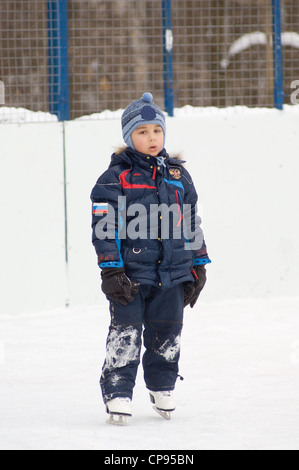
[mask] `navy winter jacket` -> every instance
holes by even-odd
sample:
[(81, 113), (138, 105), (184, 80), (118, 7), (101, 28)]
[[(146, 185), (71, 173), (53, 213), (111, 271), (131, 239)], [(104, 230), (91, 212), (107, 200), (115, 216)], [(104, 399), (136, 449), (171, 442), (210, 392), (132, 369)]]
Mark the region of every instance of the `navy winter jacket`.
[(97, 254), (100, 268), (111, 267), (124, 267), (128, 277), (141, 283), (168, 288), (186, 282), (193, 282), (192, 269), (193, 265), (210, 263), (200, 225), (201, 221), (196, 212), (197, 194), (193, 183), (181, 160), (169, 157), (164, 149), (158, 157), (150, 157), (128, 147), (119, 154), (113, 154), (109, 168), (98, 180), (91, 194), (93, 213), (92, 218), (93, 236), (92, 240)]

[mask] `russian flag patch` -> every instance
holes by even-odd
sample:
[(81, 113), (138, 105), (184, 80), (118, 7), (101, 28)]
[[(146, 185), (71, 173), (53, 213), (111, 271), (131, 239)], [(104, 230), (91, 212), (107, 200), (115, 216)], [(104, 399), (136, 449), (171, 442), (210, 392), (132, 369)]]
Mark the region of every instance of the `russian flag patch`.
[(104, 215), (108, 213), (108, 203), (93, 203), (93, 215), (99, 216)]

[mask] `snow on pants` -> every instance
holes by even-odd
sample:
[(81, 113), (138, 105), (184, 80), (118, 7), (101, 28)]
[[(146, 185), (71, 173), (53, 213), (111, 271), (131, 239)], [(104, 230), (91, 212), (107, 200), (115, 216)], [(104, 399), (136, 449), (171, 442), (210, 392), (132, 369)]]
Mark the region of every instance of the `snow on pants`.
[(180, 340), (183, 323), (184, 300), (183, 283), (173, 288), (165, 289), (157, 288), (150, 285), (141, 285), (138, 293), (131, 304), (123, 306), (117, 302), (110, 302), (111, 323), (107, 340), (106, 351), (106, 357), (103, 367), (100, 381), (103, 397), (105, 403), (110, 400), (117, 397), (128, 397), (132, 398), (140, 357), (142, 341), (142, 332), (145, 350), (142, 361), (145, 383), (148, 389), (154, 391), (173, 390), (178, 376), (178, 365), (180, 354)]

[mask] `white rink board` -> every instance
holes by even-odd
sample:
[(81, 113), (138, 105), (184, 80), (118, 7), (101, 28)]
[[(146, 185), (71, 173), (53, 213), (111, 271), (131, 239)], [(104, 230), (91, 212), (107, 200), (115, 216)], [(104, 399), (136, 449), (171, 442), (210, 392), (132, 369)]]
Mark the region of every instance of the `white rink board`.
[(39, 124), (11, 125), (0, 126), (1, 158), (0, 191), (1, 235), (0, 252), (1, 265), (0, 276), (0, 313), (31, 312), (55, 308), (64, 304), (65, 298), (64, 225), (63, 169), (62, 134), (61, 126), (57, 124)]
[[(287, 107), (282, 113), (276, 110), (236, 108), (221, 110), (208, 108), (198, 110), (187, 107), (176, 111), (176, 117), (167, 119), (166, 149), (172, 154), (181, 151), (197, 188), (204, 231), (209, 253), (213, 263), (208, 266), (208, 283), (202, 295), (204, 301), (243, 298), (261, 298), (298, 295), (299, 275), (299, 222), (297, 206), (299, 195), (297, 176), (299, 172), (298, 147), (298, 107)], [(0, 192), (1, 196), (1, 294), (0, 313), (42, 310), (64, 305), (69, 297), (71, 305), (93, 305), (104, 299), (100, 286), (100, 275), (94, 250), (91, 243), (91, 213), (90, 192), (97, 179), (108, 167), (113, 150), (122, 144), (119, 115), (117, 119), (80, 120), (66, 123), (66, 169), (68, 224), (68, 283), (65, 282), (63, 169), (63, 135), (61, 123), (37, 124), (7, 124), (0, 126), (1, 154)]]

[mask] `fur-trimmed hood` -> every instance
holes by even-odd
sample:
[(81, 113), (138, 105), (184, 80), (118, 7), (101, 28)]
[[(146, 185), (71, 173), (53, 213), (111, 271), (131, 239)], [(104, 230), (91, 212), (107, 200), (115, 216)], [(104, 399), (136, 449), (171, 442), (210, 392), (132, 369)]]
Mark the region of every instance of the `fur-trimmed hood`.
[[(115, 149), (115, 151), (111, 157), (111, 165), (113, 165), (117, 163), (121, 160), (127, 160), (126, 156), (129, 156), (133, 154), (137, 156), (140, 156), (141, 159), (147, 158), (147, 156), (141, 153), (134, 150), (127, 146), (123, 146)], [(168, 162), (171, 164), (177, 164), (181, 166), (185, 166), (186, 161), (183, 158), (182, 154), (180, 153), (173, 154), (169, 155), (164, 148), (160, 153), (159, 156), (162, 156), (168, 158)], [(151, 157), (151, 159), (155, 159), (157, 157)]]

